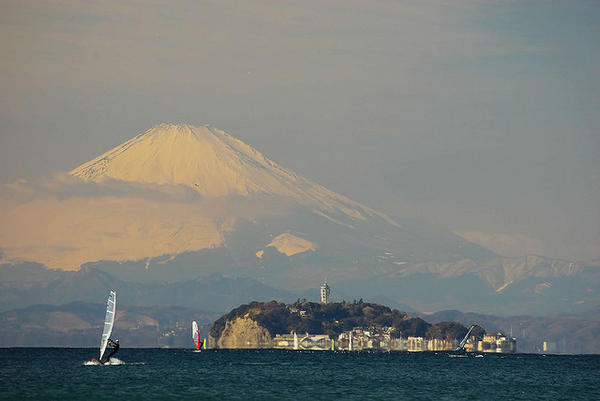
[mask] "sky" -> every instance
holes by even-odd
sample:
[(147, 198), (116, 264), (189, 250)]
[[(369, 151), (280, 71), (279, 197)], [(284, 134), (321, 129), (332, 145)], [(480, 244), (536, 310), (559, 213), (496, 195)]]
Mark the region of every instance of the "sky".
[(52, 172), (70, 170), (160, 123), (210, 124), (251, 145), (275, 161), (335, 191), (396, 217), (422, 219), (499, 249), (508, 256), (530, 253), (571, 260), (600, 259), (600, 1), (107, 1), (99, 2), (2, 0), (0, 4), (0, 184), (46, 176)]

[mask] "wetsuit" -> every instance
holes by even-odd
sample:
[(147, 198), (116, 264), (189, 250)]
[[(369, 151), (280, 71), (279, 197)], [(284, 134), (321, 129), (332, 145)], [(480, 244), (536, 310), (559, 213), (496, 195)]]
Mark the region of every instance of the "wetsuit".
[(113, 340), (109, 339), (108, 342), (109, 344), (112, 348), (111, 352), (109, 353), (107, 357), (106, 362), (110, 361), (110, 358), (119, 350), (120, 346), (118, 342), (114, 342)]

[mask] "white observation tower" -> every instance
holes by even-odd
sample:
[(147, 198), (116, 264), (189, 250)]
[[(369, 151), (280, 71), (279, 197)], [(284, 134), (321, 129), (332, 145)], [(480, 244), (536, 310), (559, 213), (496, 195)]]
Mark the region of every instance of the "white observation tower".
[(320, 289), (321, 301), (322, 304), (327, 304), (328, 302), (328, 298), (330, 294), (330, 288), (326, 282), (326, 281), (321, 285)]

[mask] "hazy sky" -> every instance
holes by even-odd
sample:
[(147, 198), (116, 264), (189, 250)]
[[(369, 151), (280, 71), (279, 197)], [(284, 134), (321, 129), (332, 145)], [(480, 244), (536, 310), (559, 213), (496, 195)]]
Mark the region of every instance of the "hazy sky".
[(569, 259), (600, 258), (600, 1), (206, 1), (15, 1), (0, 1), (0, 183), (43, 176), (52, 171), (69, 170), (161, 122), (211, 124), (252, 145), (272, 159), (336, 191), (393, 215), (421, 218), (456, 231), (474, 231), (528, 243), (529, 251)]

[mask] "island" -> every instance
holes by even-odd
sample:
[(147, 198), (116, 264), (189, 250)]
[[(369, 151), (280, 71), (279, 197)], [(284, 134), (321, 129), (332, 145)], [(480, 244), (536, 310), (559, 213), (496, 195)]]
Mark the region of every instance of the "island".
[[(291, 305), (275, 301), (265, 302), (252, 302), (235, 308), (215, 321), (209, 333), (209, 344), (210, 348), (229, 349), (253, 349), (264, 348), (301, 350), (396, 351), (434, 351), (453, 350), (469, 330), (460, 323), (448, 321), (431, 325), (419, 317), (410, 317), (407, 313), (374, 303), (361, 301), (331, 303), (317, 303), (299, 299)], [(498, 335), (486, 335), (485, 330), (478, 326), (472, 331), (468, 342), (473, 350), (486, 346), (481, 344), (484, 337), (494, 341), (494, 352), (502, 352), (502, 339), (497, 339)], [(496, 350), (496, 344), (501, 346)]]

